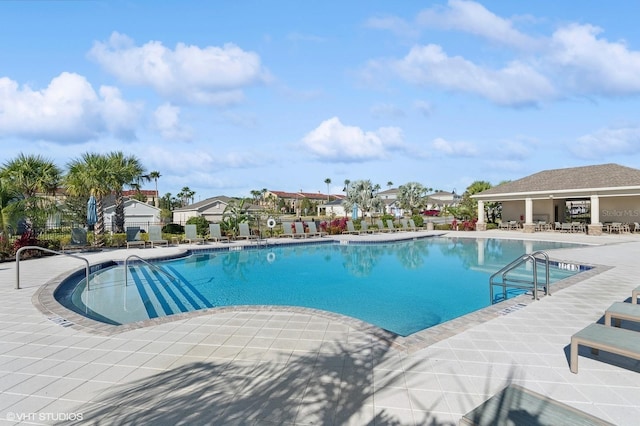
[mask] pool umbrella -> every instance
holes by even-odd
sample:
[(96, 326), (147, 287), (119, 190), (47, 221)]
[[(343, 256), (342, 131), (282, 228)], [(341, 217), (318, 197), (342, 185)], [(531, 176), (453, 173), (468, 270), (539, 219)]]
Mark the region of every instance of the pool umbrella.
[(87, 203), (87, 225), (91, 228), (96, 224), (97, 220), (97, 216), (96, 201), (95, 196), (91, 195)]
[(358, 207), (357, 203), (354, 203), (352, 210), (352, 220), (356, 220), (358, 217)]

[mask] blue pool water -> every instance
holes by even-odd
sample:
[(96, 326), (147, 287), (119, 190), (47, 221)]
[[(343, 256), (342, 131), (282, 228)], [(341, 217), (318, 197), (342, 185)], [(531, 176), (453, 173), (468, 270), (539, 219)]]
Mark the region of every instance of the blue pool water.
[[(197, 252), (190, 256), (154, 264), (179, 279), (177, 283), (151, 268), (138, 264), (129, 270), (128, 285), (124, 286), (124, 267), (120, 265), (100, 270), (92, 275), (88, 292), (83, 281), (64, 296), (62, 302), (96, 319), (113, 324), (127, 323), (200, 309), (238, 305), (275, 305), (309, 307), (338, 313), (359, 319), (404, 336), (483, 308), (490, 305), (489, 276), (522, 254), (574, 245), (556, 243), (490, 239), (456, 239), (433, 237), (385, 244), (299, 244), (233, 251)], [(565, 278), (579, 271), (552, 268), (551, 283)]]

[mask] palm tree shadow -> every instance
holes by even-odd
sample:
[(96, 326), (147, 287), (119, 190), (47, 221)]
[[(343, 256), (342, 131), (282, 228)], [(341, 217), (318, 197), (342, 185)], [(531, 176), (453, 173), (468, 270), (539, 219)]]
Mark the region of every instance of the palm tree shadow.
[[(305, 352), (299, 356), (293, 356), (286, 362), (240, 362), (230, 361), (193, 362), (143, 379), (117, 386), (98, 397), (96, 401), (78, 409), (83, 415), (82, 421), (76, 424), (105, 424), (136, 425), (140, 424), (169, 425), (185, 424), (193, 425), (296, 424), (336, 425), (350, 423), (390, 426), (406, 424), (391, 412), (381, 409), (374, 413), (373, 396), (373, 368), (387, 357), (388, 344), (364, 345), (358, 350), (348, 349), (336, 342), (328, 352)], [(404, 384), (403, 372), (392, 372), (381, 378), (376, 378), (376, 389)], [(443, 425), (426, 413), (420, 424)]]

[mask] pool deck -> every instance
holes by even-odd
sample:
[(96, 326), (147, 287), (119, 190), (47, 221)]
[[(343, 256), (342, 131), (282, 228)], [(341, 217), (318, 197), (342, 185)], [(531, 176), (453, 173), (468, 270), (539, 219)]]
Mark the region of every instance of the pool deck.
[[(65, 424), (246, 425), (344, 425), (457, 425), (460, 417), (512, 382), (618, 425), (635, 425), (640, 414), (640, 362), (601, 352), (598, 357), (581, 348), (578, 374), (571, 374), (568, 363), (570, 336), (590, 323), (602, 322), (605, 309), (613, 302), (629, 300), (640, 275), (640, 234), (589, 236), (582, 234), (540, 233), (528, 234), (513, 231), (451, 232), (446, 236), (481, 238), (511, 238), (600, 244), (549, 251), (551, 259), (597, 266), (597, 273), (590, 273), (534, 303), (528, 295), (445, 324), (417, 336), (401, 338), (339, 315), (297, 308), (256, 307), (226, 308), (189, 314), (127, 327), (102, 327), (49, 304), (46, 287), (61, 276), (82, 267), (78, 259), (56, 256), (20, 261), (20, 290), (14, 289), (16, 278), (15, 262), (0, 263), (0, 296), (5, 302), (0, 314), (0, 425), (25, 424)], [(93, 264), (111, 259), (122, 260), (133, 253), (144, 258), (174, 255), (194, 246), (164, 247), (81, 253)], [(356, 241), (411, 238), (427, 233), (400, 233), (336, 237)], [(289, 238), (269, 242), (292, 242)], [(635, 325), (623, 322), (625, 329)]]

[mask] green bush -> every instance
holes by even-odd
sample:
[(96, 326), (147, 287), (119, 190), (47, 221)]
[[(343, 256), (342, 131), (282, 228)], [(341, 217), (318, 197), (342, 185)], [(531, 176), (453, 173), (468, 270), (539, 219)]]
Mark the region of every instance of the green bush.
[(173, 234), (184, 234), (184, 226), (174, 223), (169, 223), (162, 228), (162, 233)]
[(197, 235), (204, 236), (208, 234), (209, 230), (209, 221), (205, 218), (201, 216), (195, 216), (197, 217), (192, 217), (187, 220), (185, 224), (195, 224), (196, 226), (197, 231)]
[(422, 227), (424, 223), (424, 219), (422, 215), (413, 215), (412, 218), (417, 228), (418, 227)]

